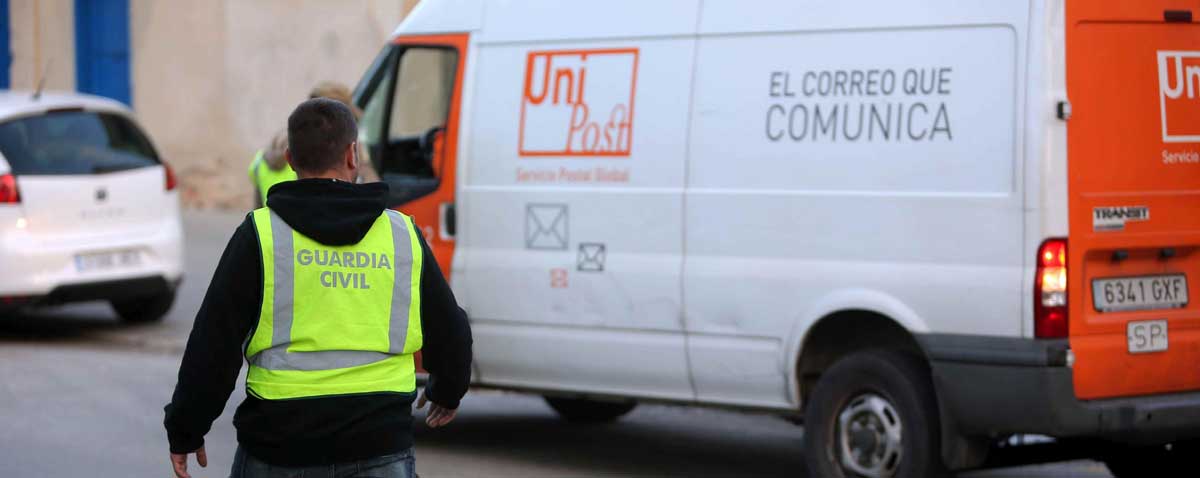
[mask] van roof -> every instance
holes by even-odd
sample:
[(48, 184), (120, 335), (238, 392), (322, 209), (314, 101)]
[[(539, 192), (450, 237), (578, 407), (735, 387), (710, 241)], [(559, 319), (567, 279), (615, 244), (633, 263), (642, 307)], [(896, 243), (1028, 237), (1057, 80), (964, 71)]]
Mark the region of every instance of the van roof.
[(701, 0), (658, 0), (651, 2), (628, 0), (596, 2), (499, 2), (480, 0), (423, 0), (409, 13), (393, 33), (393, 37), (400, 36), (434, 34), (473, 33), (481, 43), (490, 43), (519, 41), (556, 40), (683, 35), (695, 34)]
[[(393, 33), (393, 37), (415, 35), (471, 33), (473, 41), (483, 44), (535, 41), (589, 41), (612, 38), (677, 37), (710, 34), (731, 34), (751, 32), (820, 31), (926, 26), (937, 27), (959, 27), (967, 25), (1027, 25), (1030, 6), (1004, 2), (948, 0), (928, 0), (917, 6), (912, 3), (881, 0), (855, 0), (848, 2), (798, 2), (791, 0), (762, 0), (755, 3), (755, 8), (746, 8), (745, 0), (612, 0), (588, 2), (467, 0), (422, 0), (405, 18)], [(1042, 4), (1048, 0), (1030, 0)]]
[(415, 8), (406, 16), (393, 33), (393, 37), (401, 35), (430, 34), (477, 31), (482, 28), (485, 6), (483, 0), (427, 0), (419, 2)]

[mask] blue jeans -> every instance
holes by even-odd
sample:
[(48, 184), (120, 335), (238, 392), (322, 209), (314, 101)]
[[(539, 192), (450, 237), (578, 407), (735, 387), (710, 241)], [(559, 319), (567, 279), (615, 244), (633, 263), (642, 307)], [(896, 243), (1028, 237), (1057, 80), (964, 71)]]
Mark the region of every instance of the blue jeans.
[(270, 465), (249, 455), (239, 446), (236, 452), (230, 478), (418, 478), (415, 471), (415, 458), (412, 448), (395, 454), (381, 456), (348, 463), (294, 468)]

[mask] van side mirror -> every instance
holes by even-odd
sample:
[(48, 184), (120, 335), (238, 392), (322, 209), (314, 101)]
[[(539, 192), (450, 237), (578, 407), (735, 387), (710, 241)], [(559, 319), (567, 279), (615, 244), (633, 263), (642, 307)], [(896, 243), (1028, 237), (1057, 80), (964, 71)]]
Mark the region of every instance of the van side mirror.
[(439, 134), (444, 132), (445, 128), (441, 126), (436, 126), (431, 128), (421, 135), (418, 141), (419, 148), (425, 162), (436, 173), (438, 169), (434, 163), (434, 158), (436, 143)]

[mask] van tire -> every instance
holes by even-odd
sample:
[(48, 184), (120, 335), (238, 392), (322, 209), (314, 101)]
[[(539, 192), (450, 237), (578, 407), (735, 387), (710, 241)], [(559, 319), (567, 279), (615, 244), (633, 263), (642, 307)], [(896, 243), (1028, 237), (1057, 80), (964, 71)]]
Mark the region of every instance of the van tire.
[[(854, 463), (865, 468), (873, 468), (883, 476), (906, 478), (930, 478), (948, 475), (940, 456), (940, 422), (929, 370), (922, 360), (907, 354), (880, 350), (869, 350), (851, 354), (839, 360), (823, 373), (808, 401), (805, 416), (805, 457), (810, 476), (837, 478), (854, 478), (862, 475), (844, 465), (841, 456), (841, 423), (848, 422), (864, 431), (858, 435), (862, 440), (855, 440), (874, 451), (883, 450), (875, 464)], [(891, 444), (879, 447), (880, 441)]]
[(125, 300), (112, 300), (110, 304), (122, 321), (129, 323), (145, 323), (161, 320), (170, 310), (176, 297), (176, 292), (172, 290), (162, 292), (149, 296)]
[(1184, 443), (1176, 443), (1169, 451), (1165, 445), (1135, 448), (1119, 448), (1111, 451), (1102, 459), (1109, 471), (1117, 478), (1134, 478), (1145, 477), (1168, 478), (1191, 476), (1195, 476), (1195, 459), (1196, 453), (1200, 452), (1200, 441), (1193, 441)]
[(544, 398), (548, 405), (567, 421), (574, 423), (605, 423), (614, 421), (633, 410), (637, 406), (637, 401), (618, 401), (620, 402), (594, 400), (585, 398), (569, 398), (545, 396)]

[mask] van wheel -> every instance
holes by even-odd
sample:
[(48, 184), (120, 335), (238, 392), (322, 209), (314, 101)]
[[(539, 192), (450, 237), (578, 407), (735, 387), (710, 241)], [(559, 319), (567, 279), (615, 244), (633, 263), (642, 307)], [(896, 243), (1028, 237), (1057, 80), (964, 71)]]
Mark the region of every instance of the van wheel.
[(1166, 478), (1195, 476), (1194, 458), (1200, 450), (1200, 441), (1173, 444), (1169, 447), (1165, 445), (1135, 448), (1121, 448), (1114, 450), (1102, 459), (1112, 474), (1117, 478), (1157, 477)]
[(940, 455), (940, 423), (928, 368), (921, 360), (901, 353), (882, 351), (866, 351), (854, 353), (838, 361), (822, 375), (809, 400), (805, 416), (805, 453), (810, 475), (835, 478), (922, 478), (939, 477), (946, 474)]
[(150, 296), (126, 300), (119, 300), (109, 301), (112, 307), (123, 321), (130, 323), (143, 323), (161, 320), (171, 308), (176, 296), (176, 291), (167, 291)]
[(637, 405), (636, 401), (623, 401), (619, 402), (603, 401), (581, 398), (546, 397), (544, 398), (548, 405), (558, 413), (565, 421), (576, 423), (602, 423), (614, 421), (633, 410)]

